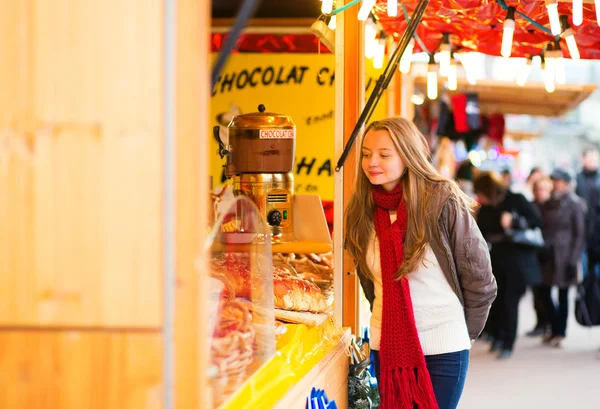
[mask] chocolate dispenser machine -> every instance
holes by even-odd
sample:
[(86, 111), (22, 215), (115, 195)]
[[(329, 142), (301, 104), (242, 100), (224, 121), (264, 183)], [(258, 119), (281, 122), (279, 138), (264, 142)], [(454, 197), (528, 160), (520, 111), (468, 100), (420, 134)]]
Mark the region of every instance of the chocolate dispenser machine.
[(228, 126), (228, 143), (221, 142), (218, 132), (218, 127), (215, 127), (215, 135), (220, 145), (220, 154), (227, 157), (226, 176), (233, 179), (234, 195), (245, 195), (254, 202), (271, 229), (273, 242), (289, 242), (295, 240), (293, 220), (294, 185), (293, 171), (295, 154), (296, 127), (290, 116), (265, 112), (266, 108), (261, 104), (258, 108), (258, 112), (234, 116)]

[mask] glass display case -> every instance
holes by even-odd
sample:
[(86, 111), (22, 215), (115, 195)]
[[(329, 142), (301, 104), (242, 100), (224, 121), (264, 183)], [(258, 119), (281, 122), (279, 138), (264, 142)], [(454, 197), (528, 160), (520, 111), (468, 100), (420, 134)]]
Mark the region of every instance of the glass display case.
[(270, 232), (254, 203), (244, 196), (234, 198), (226, 209), (216, 216), (216, 220), (207, 238), (206, 249), (212, 256), (209, 266), (210, 282), (210, 291), (209, 332), (211, 364), (210, 377), (214, 407), (218, 407), (232, 395), (252, 374), (275, 354), (275, 338), (276, 330), (274, 314), (273, 279), (273, 269)]

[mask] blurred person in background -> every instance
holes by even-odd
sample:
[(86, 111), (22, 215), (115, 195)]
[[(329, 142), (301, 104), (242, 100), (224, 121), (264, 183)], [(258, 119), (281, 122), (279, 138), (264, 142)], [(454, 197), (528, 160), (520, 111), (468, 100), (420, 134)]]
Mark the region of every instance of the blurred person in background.
[(530, 201), (538, 201), (535, 197), (535, 185), (537, 181), (545, 177), (545, 175), (541, 168), (537, 167), (533, 167), (530, 172), (526, 180), (525, 184), (521, 193)]
[(498, 287), (497, 298), (492, 307), (486, 329), (492, 345), (490, 351), (497, 352), (499, 360), (511, 357), (517, 334), (519, 301), (525, 292), (528, 285), (534, 286), (541, 284), (541, 274), (535, 248), (511, 242), (511, 232), (516, 228), (528, 228), (541, 227), (542, 221), (536, 209), (523, 195), (511, 192), (503, 181), (497, 174), (490, 172), (482, 172), (474, 182), (474, 190), (482, 206), (477, 218), (477, 222), (484, 237), (489, 242), (493, 274), (496, 278)]
[(501, 176), (504, 183), (507, 188), (510, 188), (512, 184), (512, 176), (511, 171), (509, 168), (505, 168), (501, 173)]
[[(532, 287), (533, 301), (537, 322), (534, 328), (525, 335), (532, 337), (545, 335), (551, 332), (551, 320), (546, 308), (545, 287), (542, 284)], [(533, 174), (536, 180), (532, 185), (531, 190), (533, 197), (533, 202), (541, 216), (543, 206), (551, 197), (553, 185), (551, 179), (537, 168), (533, 168), (528, 178), (528, 184)], [(538, 258), (540, 265), (546, 261), (549, 257), (548, 251), (544, 248), (538, 250)]]
[(586, 225), (586, 256), (587, 262), (584, 261), (584, 267), (587, 267), (585, 273), (595, 273), (597, 265), (600, 265), (600, 174), (598, 170), (600, 163), (600, 154), (596, 148), (586, 148), (583, 154), (583, 170), (577, 175), (576, 182), (577, 184), (575, 193), (582, 198), (583, 198), (587, 206)]
[[(600, 162), (600, 154), (597, 148), (591, 147), (584, 150), (582, 159), (583, 163), (583, 170), (577, 175), (576, 184), (576, 194), (585, 200), (587, 206), (586, 223), (586, 249), (582, 258), (583, 262), (584, 274), (596, 274), (600, 281), (600, 276), (597, 272), (597, 268), (600, 267), (600, 174), (599, 170)], [(597, 356), (600, 360), (600, 348)]]
[(475, 194), (473, 188), (473, 181), (477, 171), (476, 167), (468, 160), (464, 160), (466, 161), (461, 162), (457, 170), (455, 178), (461, 190), (471, 198), (475, 199)]
[[(582, 199), (573, 193), (571, 187), (572, 176), (564, 169), (555, 169), (550, 176), (553, 184), (552, 197), (541, 205), (544, 226), (543, 230), (545, 243), (544, 249), (547, 256), (542, 259), (543, 293), (546, 309), (552, 324), (552, 331), (544, 336), (543, 342), (559, 348), (566, 335), (569, 299), (568, 295), (569, 287), (578, 283), (578, 267), (585, 244), (585, 219), (586, 207)], [(558, 305), (554, 302), (551, 292), (553, 286), (558, 286)]]

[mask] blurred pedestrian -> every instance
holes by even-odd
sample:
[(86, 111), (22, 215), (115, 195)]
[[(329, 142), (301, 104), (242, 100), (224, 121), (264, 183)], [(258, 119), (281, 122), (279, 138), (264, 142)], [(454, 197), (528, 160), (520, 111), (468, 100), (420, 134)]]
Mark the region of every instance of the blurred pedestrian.
[[(551, 333), (551, 320), (547, 311), (544, 286), (541, 284), (536, 286), (532, 286), (533, 302), (537, 320), (535, 327), (530, 331), (525, 334), (530, 337), (541, 336)], [(534, 199), (533, 202), (541, 216), (543, 205), (550, 199), (552, 191), (552, 183), (551, 179), (540, 171), (532, 170), (528, 179), (528, 183), (532, 178), (532, 174), (536, 181), (532, 184), (531, 191)], [(545, 248), (538, 249), (538, 259), (542, 265), (549, 256)], [(535, 174), (539, 172), (539, 177)]]
[[(578, 268), (585, 245), (585, 217), (586, 207), (582, 199), (573, 194), (570, 185), (572, 178), (568, 172), (562, 169), (555, 169), (551, 175), (553, 186), (552, 197), (542, 205), (542, 212), (544, 224), (543, 228), (546, 252), (550, 256), (543, 260), (542, 269), (545, 305), (552, 323), (552, 331), (544, 337), (543, 342), (559, 348), (566, 335), (569, 300), (568, 294), (570, 286), (578, 284)], [(552, 298), (551, 291), (553, 286), (558, 286), (558, 305)]]
[[(586, 224), (586, 246), (583, 259), (584, 259), (585, 273), (590, 274), (596, 274), (597, 268), (600, 267), (600, 174), (599, 170), (600, 164), (600, 154), (597, 148), (591, 147), (585, 149), (583, 153), (583, 169), (577, 176), (576, 194), (584, 199), (587, 205)], [(600, 360), (600, 349), (597, 356)]]
[(486, 329), (492, 341), (491, 352), (498, 352), (498, 359), (508, 359), (512, 354), (517, 333), (519, 301), (525, 292), (528, 285), (534, 286), (541, 284), (541, 274), (535, 248), (512, 242), (511, 235), (513, 229), (541, 227), (542, 223), (540, 215), (531, 203), (522, 195), (511, 192), (499, 176), (491, 172), (484, 172), (479, 175), (474, 184), (474, 190), (482, 206), (478, 215), (477, 221), (482, 233), (490, 246), (492, 269), (497, 281), (498, 289), (497, 298), (492, 307)]

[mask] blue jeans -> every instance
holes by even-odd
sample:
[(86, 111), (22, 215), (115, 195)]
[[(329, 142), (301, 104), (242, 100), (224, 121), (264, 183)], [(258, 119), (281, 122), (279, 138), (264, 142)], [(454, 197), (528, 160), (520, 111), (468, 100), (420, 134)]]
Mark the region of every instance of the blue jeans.
[[(457, 352), (425, 356), (428, 371), (430, 375), (439, 409), (456, 409), (464, 388), (469, 361), (470, 354), (469, 349)], [(379, 379), (379, 351), (373, 350), (375, 371)]]

